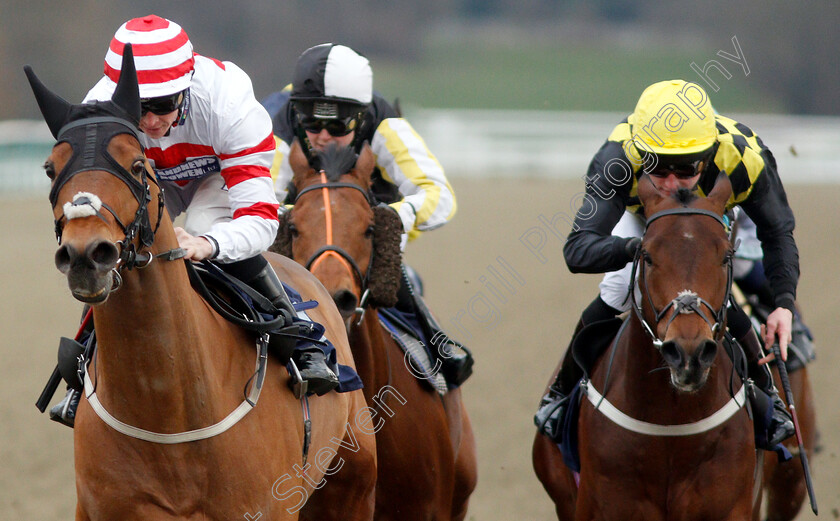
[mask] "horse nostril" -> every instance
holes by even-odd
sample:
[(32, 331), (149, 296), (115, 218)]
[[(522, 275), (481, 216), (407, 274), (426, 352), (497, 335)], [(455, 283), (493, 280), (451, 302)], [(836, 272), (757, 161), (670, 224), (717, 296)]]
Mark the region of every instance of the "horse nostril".
[(682, 348), (674, 341), (667, 341), (662, 344), (661, 351), (663, 358), (670, 367), (677, 368), (681, 366), (685, 358)]
[(711, 366), (716, 356), (717, 348), (717, 343), (712, 340), (705, 340), (698, 351), (697, 355), (697, 359), (700, 365), (705, 368)]
[(342, 315), (347, 316), (355, 312), (358, 302), (356, 295), (352, 291), (346, 290), (339, 290), (333, 295), (333, 299)]
[(69, 269), (72, 262), (77, 256), (77, 253), (73, 247), (68, 245), (61, 245), (55, 253), (55, 264), (60, 272), (66, 274)]
[(107, 270), (115, 266), (119, 254), (117, 248), (113, 243), (106, 241), (99, 241), (88, 248), (88, 256), (97, 268)]

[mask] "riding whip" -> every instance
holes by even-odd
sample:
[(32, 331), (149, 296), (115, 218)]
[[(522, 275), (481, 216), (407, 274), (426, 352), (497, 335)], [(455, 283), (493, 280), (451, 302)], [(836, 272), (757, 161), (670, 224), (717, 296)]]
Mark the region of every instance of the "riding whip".
[(813, 512), (817, 516), (818, 509), (805, 447), (802, 436), (794, 403), (786, 366), (782, 359), (780, 345), (776, 342), (772, 347), (783, 388), (785, 393), (787, 404), (793, 420), (800, 458), (805, 476), (807, 490), (809, 495), (810, 505)]

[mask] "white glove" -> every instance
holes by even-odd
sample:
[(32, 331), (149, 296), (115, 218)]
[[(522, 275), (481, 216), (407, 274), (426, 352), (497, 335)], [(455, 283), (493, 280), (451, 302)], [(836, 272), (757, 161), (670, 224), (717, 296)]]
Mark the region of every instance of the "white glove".
[(408, 238), (408, 232), (413, 229), (416, 217), (416, 213), (414, 207), (409, 203), (403, 201), (399, 208), (398, 213), (402, 222), (403, 228), (403, 232), (401, 236), (400, 248), (401, 252), (405, 252), (405, 248)]

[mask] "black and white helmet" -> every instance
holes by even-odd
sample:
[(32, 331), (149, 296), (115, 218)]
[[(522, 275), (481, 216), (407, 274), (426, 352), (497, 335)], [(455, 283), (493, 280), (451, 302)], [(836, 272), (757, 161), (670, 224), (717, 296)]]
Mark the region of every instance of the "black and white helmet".
[(368, 59), (346, 46), (328, 43), (312, 47), (303, 52), (297, 61), (293, 79), (291, 98), (298, 113), (311, 118), (328, 119), (344, 119), (358, 114), (366, 109), (371, 103), (373, 91), (372, 84), (372, 72)]

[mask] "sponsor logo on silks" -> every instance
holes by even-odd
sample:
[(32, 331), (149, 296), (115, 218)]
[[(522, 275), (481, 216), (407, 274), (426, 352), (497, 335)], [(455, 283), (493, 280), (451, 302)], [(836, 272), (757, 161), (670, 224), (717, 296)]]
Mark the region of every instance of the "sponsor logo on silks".
[(220, 162), (217, 156), (208, 156), (190, 160), (170, 168), (156, 170), (159, 178), (168, 181), (182, 181), (202, 178), (211, 173), (220, 172)]

